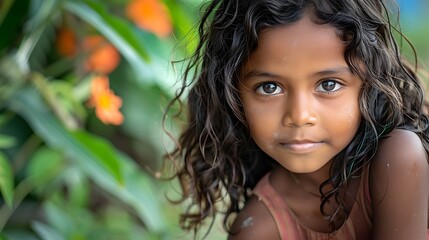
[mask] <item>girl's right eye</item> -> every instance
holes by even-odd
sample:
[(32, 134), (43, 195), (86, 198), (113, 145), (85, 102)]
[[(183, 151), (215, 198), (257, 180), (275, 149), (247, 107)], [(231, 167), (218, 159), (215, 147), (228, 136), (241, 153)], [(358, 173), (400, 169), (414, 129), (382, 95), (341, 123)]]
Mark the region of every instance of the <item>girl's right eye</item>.
[(271, 82), (267, 82), (269, 83), (264, 83), (257, 87), (256, 92), (262, 95), (274, 95), (282, 93), (284, 91), (278, 85), (278, 84)]

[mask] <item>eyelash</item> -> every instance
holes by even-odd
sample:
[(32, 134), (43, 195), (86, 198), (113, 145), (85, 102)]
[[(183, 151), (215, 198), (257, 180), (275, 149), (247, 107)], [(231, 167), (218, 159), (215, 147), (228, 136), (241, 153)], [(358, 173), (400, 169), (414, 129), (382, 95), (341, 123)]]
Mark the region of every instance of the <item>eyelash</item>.
[[(255, 91), (258, 94), (264, 97), (270, 97), (281, 93), (285, 91), (279, 86), (281, 85), (275, 82), (264, 82), (256, 86)], [(325, 79), (318, 84), (315, 91), (324, 94), (328, 94), (328, 95), (341, 91), (344, 85), (340, 83), (336, 80), (332, 79)], [(273, 94), (268, 93), (262, 93), (260, 92), (264, 90), (261, 88), (264, 86), (266, 86), (270, 84), (274, 84), (278, 89), (279, 87), (281, 92)], [(330, 91), (326, 91), (322, 90), (323, 91), (317, 91), (318, 88), (321, 88), (323, 83), (328, 83), (326, 82), (331, 82), (335, 84), (334, 90)], [(277, 90), (277, 88), (275, 92), (279, 91)]]
[[(323, 94), (332, 94), (342, 90), (342, 89), (344, 85), (340, 83), (336, 80), (332, 79), (326, 79), (322, 81), (317, 85), (316, 90), (317, 92), (321, 92)], [(327, 83), (328, 82), (333, 82), (335, 84), (335, 88), (334, 89), (336, 90), (328, 91), (317, 91), (318, 88), (322, 86), (323, 83)]]
[(272, 94), (273, 93), (269, 94), (270, 93), (266, 94), (265, 92), (265, 94), (260, 92), (264, 86), (266, 86), (270, 84), (272, 84), (276, 86), (277, 87), (276, 91), (280, 88), (280, 91), (283, 92), (285, 91), (280, 87), (281, 86), (278, 83), (274, 82), (264, 82), (256, 86), (255, 91), (258, 94), (264, 97), (268, 97), (279, 94), (280, 93)]

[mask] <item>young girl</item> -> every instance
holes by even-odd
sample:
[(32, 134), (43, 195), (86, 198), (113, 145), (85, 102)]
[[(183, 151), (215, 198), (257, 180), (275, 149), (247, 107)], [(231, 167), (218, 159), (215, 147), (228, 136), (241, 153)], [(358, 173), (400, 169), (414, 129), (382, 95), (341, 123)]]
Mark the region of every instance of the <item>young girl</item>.
[(170, 156), (180, 161), (181, 167), (177, 175), (182, 183), (184, 200), (191, 198), (190, 206), (181, 217), (183, 228), (197, 230), (205, 219), (226, 209), (224, 224), (229, 233), (229, 239), (390, 239), (428, 239), (429, 169), (427, 159), (429, 147), (427, 106), (423, 98), (423, 90), (415, 71), (404, 62), (392, 34), (392, 26), (386, 9), (389, 3), (382, 0), (215, 0), (207, 6), (199, 26), (200, 42), (185, 71), (183, 87), (173, 102), (179, 100), (190, 86), (188, 98), (189, 122), (179, 140), (179, 146)]

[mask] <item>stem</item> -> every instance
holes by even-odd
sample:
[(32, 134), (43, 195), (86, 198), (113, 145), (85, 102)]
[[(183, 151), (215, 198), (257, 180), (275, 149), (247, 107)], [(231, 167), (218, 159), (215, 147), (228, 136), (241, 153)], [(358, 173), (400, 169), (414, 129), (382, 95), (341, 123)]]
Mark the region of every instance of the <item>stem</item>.
[(17, 173), (21, 170), (25, 163), (25, 162), (34, 151), (39, 147), (42, 142), (40, 138), (37, 135), (33, 134), (27, 140), (23, 145), (13, 161), (13, 168), (15, 173)]
[(27, 23), (31, 28), (30, 32), (24, 37), (15, 55), (18, 64), (22, 72), (27, 73), (30, 71), (28, 63), (30, 56), (33, 50), (43, 33), (46, 27), (46, 23), (50, 21), (55, 12), (58, 11), (57, 3), (58, 2), (54, 0), (48, 1), (44, 0), (46, 1), (41, 1), (41, 4), (35, 16), (33, 16), (29, 19), (28, 19)]
[(73, 59), (65, 58), (61, 58), (60, 60), (53, 63), (46, 67), (44, 71), (43, 71), (45, 76), (48, 76), (52, 78), (55, 78), (67, 72), (71, 69), (73, 68), (72, 62), (73, 64)]
[[(37, 148), (41, 144), (41, 140), (37, 136), (33, 134), (27, 140), (23, 145), (16, 156), (13, 161), (13, 168), (15, 173), (19, 172), (23, 167), (25, 162), (28, 158)], [(15, 197), (13, 206), (18, 206), (24, 197), (31, 191), (32, 187), (32, 181), (28, 181), (28, 179), (23, 180), (15, 189), (14, 193)], [(10, 208), (7, 204), (3, 204), (3, 205), (0, 209), (0, 233), (4, 226), (16, 208)]]
[[(60, 168), (53, 170), (55, 171), (48, 172), (40, 179), (36, 180), (31, 177), (29, 177), (20, 182), (15, 189), (15, 197), (14, 206), (18, 206), (22, 201), (36, 186), (43, 185), (59, 174), (62, 171), (67, 167), (62, 165)], [(4, 203), (0, 209), (0, 233), (3, 229), (10, 217), (15, 211), (16, 207), (11, 208)]]
[[(31, 179), (24, 179), (15, 189), (15, 197), (14, 206), (18, 206), (21, 202), (24, 197), (30, 192), (33, 187), (33, 182), (29, 180)], [(16, 208), (11, 208), (5, 204), (4, 203), (0, 209), (0, 232), (2, 231), (5, 225), (10, 217), (13, 213)]]
[(46, 80), (43, 75), (37, 73), (33, 73), (30, 78), (31, 78), (31, 80), (42, 95), (55, 114), (67, 128), (73, 130), (78, 128), (78, 124), (76, 120), (65, 111), (63, 107), (58, 104), (58, 101), (55, 95), (51, 90)]

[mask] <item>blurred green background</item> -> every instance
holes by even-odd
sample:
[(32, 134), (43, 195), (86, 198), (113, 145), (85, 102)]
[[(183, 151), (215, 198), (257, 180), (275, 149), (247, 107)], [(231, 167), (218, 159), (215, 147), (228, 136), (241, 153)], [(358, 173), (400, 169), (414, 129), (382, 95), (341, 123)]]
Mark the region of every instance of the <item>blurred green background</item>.
[[(183, 232), (177, 225), (182, 206), (171, 204), (168, 199), (178, 199), (179, 187), (175, 181), (162, 180), (172, 174), (172, 168), (163, 163), (162, 157), (166, 149), (171, 149), (173, 143), (163, 131), (161, 122), (164, 109), (177, 88), (181, 66), (174, 67), (169, 63), (189, 55), (196, 43), (195, 25), (199, 14), (201, 0), (0, 0), (0, 230), (0, 239), (46, 239), (51, 240), (74, 239), (192, 239), (192, 234)], [(421, 65), (429, 65), (429, 51), (428, 2), (401, 0), (400, 5), (403, 10), (401, 17), (402, 29), (418, 50)], [(218, 222), (207, 239), (226, 239), (222, 226)], [(166, 128), (176, 133), (180, 122), (167, 117)], [(410, 48), (404, 44), (404, 53), (409, 56)]]

